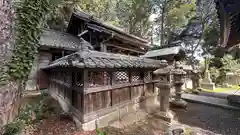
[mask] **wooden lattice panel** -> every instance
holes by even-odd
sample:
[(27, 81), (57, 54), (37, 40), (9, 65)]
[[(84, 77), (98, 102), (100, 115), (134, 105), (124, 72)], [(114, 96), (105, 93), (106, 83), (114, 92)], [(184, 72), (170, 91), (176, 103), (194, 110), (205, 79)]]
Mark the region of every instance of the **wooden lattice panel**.
[(96, 87), (101, 86), (110, 85), (110, 76), (108, 72), (89, 72), (88, 75), (89, 87)]
[(141, 80), (140, 72), (132, 72), (132, 82), (137, 82)]
[(83, 78), (81, 73), (79, 72), (75, 72), (74, 75), (74, 81), (73, 86), (77, 86), (78, 87), (82, 86), (82, 78)]
[(144, 72), (144, 80), (152, 80), (152, 72)]
[(128, 83), (129, 81), (129, 75), (127, 71), (116, 71), (118, 72), (114, 72), (113, 74), (115, 81), (115, 83), (119, 84), (124, 83)]
[(70, 84), (72, 84), (72, 72), (65, 72), (64, 78), (64, 82)]

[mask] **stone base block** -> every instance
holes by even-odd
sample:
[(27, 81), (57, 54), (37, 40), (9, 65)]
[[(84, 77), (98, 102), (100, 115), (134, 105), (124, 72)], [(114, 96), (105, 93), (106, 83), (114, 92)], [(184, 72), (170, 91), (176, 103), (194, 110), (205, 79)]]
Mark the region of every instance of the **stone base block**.
[[(98, 117), (90, 121), (88, 121), (86, 120), (93, 116), (93, 114), (88, 114), (83, 116), (84, 121), (86, 121), (86, 122), (81, 123), (81, 125), (82, 129), (86, 131), (89, 130), (93, 130), (96, 128), (96, 124), (99, 128), (104, 127), (109, 125), (112, 123), (117, 120), (121, 120), (124, 116), (127, 116), (131, 114), (136, 113), (139, 109), (143, 110), (148, 113), (155, 112), (160, 108), (155, 107), (157, 106), (158, 105), (159, 105), (156, 100), (157, 96), (150, 96), (152, 97), (147, 97), (144, 101), (137, 103), (139, 102), (132, 101), (125, 104), (120, 107), (116, 107), (110, 112), (101, 116), (100, 113), (96, 112), (94, 115), (98, 116)], [(155, 105), (155, 106), (154, 108), (153, 106)], [(76, 120), (75, 122), (77, 122)]]
[(172, 111), (164, 112), (161, 111), (156, 113), (155, 114), (154, 116), (159, 119), (161, 119), (167, 122), (171, 123), (171, 122), (174, 118), (175, 115)]
[(179, 100), (173, 99), (175, 100), (170, 101), (170, 107), (177, 108), (186, 108), (187, 106), (187, 102), (181, 99)]
[(211, 90), (215, 90), (215, 83), (201, 83), (201, 88)]

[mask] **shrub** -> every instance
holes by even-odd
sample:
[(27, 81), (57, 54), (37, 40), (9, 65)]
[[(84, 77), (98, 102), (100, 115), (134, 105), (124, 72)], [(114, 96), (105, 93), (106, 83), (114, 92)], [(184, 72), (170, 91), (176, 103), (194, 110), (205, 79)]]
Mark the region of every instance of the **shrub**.
[(18, 135), (21, 131), (24, 125), (24, 123), (20, 120), (16, 120), (18, 121), (15, 121), (5, 125), (4, 128), (5, 131), (4, 131), (3, 135)]

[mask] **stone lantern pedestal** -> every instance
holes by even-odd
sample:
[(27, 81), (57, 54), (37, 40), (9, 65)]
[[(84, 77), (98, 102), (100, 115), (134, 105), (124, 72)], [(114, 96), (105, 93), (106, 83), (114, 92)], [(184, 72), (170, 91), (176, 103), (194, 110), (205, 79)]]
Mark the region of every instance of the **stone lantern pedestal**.
[(155, 85), (158, 89), (159, 87), (160, 92), (159, 97), (160, 95), (160, 110), (161, 111), (157, 112), (156, 117), (157, 117), (166, 121), (171, 122), (171, 119), (172, 121), (174, 115), (169, 111), (169, 106), (170, 92), (172, 84), (171, 83), (171, 69), (167, 68), (162, 68), (155, 71), (154, 72), (154, 73), (157, 77), (159, 81)]
[(182, 90), (182, 85), (184, 84), (185, 80), (186, 73), (181, 67), (179, 63), (176, 63), (175, 69), (173, 70), (172, 71), (173, 77), (174, 75), (173, 79), (173, 83), (175, 88), (175, 94), (174, 98), (170, 103), (172, 107), (175, 107), (186, 108), (187, 104), (187, 102), (182, 99), (181, 100)]

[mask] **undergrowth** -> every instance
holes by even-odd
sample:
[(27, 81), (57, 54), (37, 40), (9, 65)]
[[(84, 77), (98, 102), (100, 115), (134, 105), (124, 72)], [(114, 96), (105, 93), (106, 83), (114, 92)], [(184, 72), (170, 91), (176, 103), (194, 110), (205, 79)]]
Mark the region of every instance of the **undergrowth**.
[(26, 126), (31, 125), (45, 118), (45, 113), (48, 112), (49, 109), (47, 104), (46, 103), (46, 99), (48, 96), (49, 95), (45, 92), (42, 92), (40, 96), (41, 96), (40, 102), (38, 103), (27, 104), (24, 108), (20, 109), (20, 111), (18, 117), (15, 118), (13, 122), (9, 123), (4, 126), (4, 134), (2, 135), (17, 135), (21, 133)]

